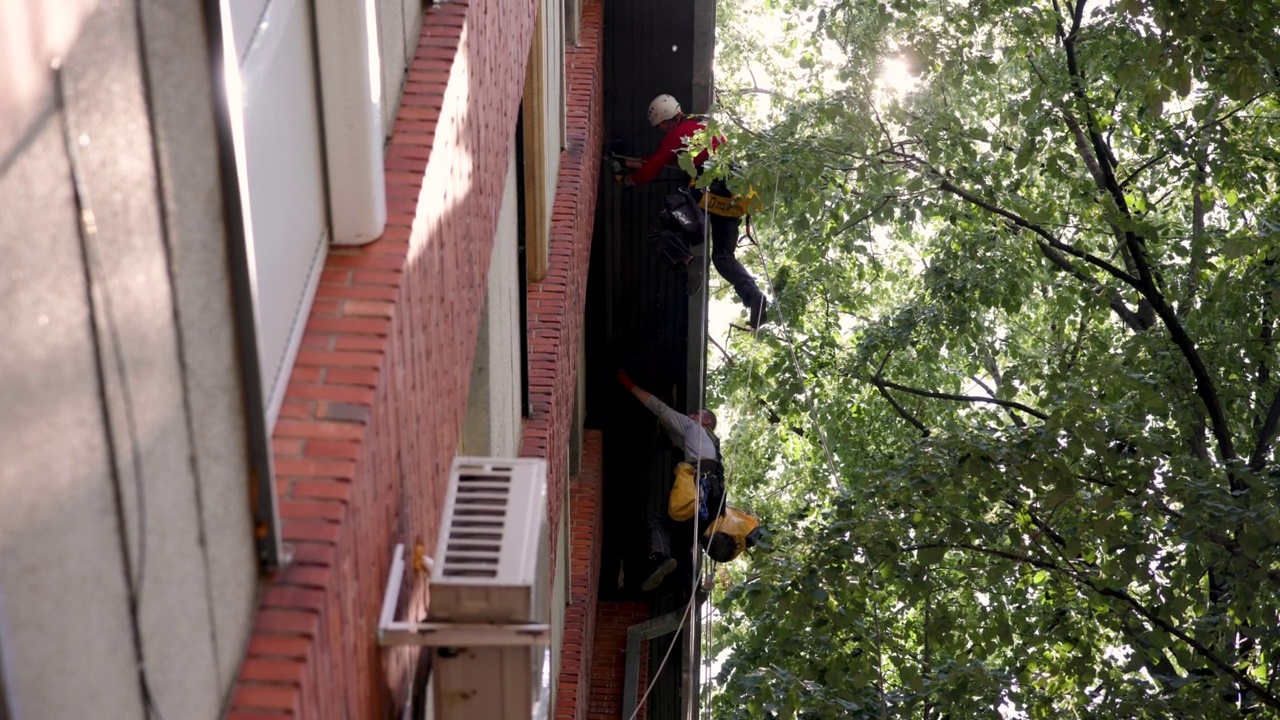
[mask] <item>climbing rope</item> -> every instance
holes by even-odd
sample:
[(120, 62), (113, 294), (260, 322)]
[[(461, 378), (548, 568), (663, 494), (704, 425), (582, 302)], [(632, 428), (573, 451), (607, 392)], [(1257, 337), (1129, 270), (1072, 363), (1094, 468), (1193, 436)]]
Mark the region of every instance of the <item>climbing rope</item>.
[[(693, 632), (696, 625), (692, 621), (692, 613), (697, 601), (697, 588), (700, 580), (699, 563), (700, 556), (699, 537), (699, 523), (700, 515), (696, 505), (693, 517), (693, 535), (691, 553), (691, 574), (692, 580), (689, 596), (680, 623), (682, 630), (688, 622), (687, 632)], [(680, 636), (678, 629), (673, 634), (657, 670), (648, 679), (645, 690), (628, 720), (635, 720), (665, 667)], [(699, 345), (702, 350), (699, 361), (699, 376), (702, 380), (697, 404), (700, 411), (705, 405), (706, 352), (708, 332), (705, 307)], [(703, 207), (703, 229), (702, 276), (703, 290), (708, 290), (710, 255), (707, 251), (710, 235), (708, 209)], [(695, 490), (699, 499), (697, 505), (701, 504), (701, 492), (700, 477), (695, 477)], [(720, 508), (713, 517), (718, 517), (723, 510), (727, 489), (722, 489)], [(695, 470), (700, 469), (700, 462), (695, 462)], [(694, 461), (702, 460), (700, 453)], [(699, 453), (703, 445), (699, 442)]]
[[(807, 373), (796, 352), (794, 336), (790, 328), (781, 302), (775, 297), (775, 308), (783, 333), (782, 337), (805, 398), (811, 421), (818, 435), (828, 468), (831, 482), (836, 484), (839, 479), (825, 429), (819, 419), (814, 399), (808, 388)], [(706, 570), (711, 573), (707, 613), (699, 613), (699, 626), (703, 629), (704, 666), (699, 673), (699, 689), (704, 688), (711, 680), (712, 655), (714, 651), (714, 605), (711, 601), (715, 584), (715, 564), (709, 561)], [(685, 626), (697, 601), (697, 589), (701, 574), (697, 570), (700, 560), (698, 516), (695, 512), (692, 554), (693, 569), (690, 595), (681, 619), (681, 628)], [(673, 636), (655, 673), (651, 676), (644, 693), (628, 720), (635, 720), (666, 665), (678, 639), (678, 631)], [(756, 236), (748, 218), (745, 236), (755, 248), (768, 286), (772, 288), (772, 273), (763, 242)], [(702, 274), (704, 286), (709, 292), (709, 211), (704, 207)], [(705, 311), (701, 331), (700, 377), (706, 380), (706, 349), (709, 330)], [(698, 707), (706, 711), (705, 717), (710, 718), (712, 709), (710, 693), (706, 693), (705, 699), (699, 696)], [(887, 703), (881, 683), (880, 698), (882, 716), (887, 716)], [(775, 190), (770, 200), (771, 206), (780, 185), (780, 175), (775, 174)], [(754, 380), (754, 363), (749, 368), (748, 393)], [(721, 505), (714, 517), (723, 511), (727, 487), (721, 496)], [(703, 384), (701, 400), (705, 401), (706, 388)], [(758, 334), (759, 326), (751, 330), (753, 338)], [(692, 632), (695, 626), (690, 621), (688, 631)], [(876, 620), (878, 627), (879, 619), (877, 607)]]

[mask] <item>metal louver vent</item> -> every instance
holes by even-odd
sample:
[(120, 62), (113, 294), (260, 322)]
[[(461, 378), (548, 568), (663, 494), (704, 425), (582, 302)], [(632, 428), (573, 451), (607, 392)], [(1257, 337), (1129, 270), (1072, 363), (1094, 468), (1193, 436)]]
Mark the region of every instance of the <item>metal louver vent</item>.
[(457, 457), (454, 461), (439, 530), (431, 582), (430, 620), (446, 622), (498, 622), (525, 623), (546, 621), (549, 546), (546, 516), (546, 461), (532, 458)]
[(496, 578), (501, 557), (502, 542), (508, 514), (512, 477), (511, 468), (494, 468), (500, 472), (476, 472), (470, 468), (462, 468), (458, 475), (452, 515), (449, 519), (442, 575), (451, 578), (471, 577), (476, 578)]

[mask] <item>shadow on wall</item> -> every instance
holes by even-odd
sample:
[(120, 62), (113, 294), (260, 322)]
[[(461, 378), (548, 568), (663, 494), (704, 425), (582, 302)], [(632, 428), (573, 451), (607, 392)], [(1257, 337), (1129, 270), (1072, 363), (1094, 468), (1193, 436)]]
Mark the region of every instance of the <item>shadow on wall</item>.
[(11, 164), (22, 152), (50, 105), (48, 86), (49, 70), (55, 58), (62, 57), (68, 53), (87, 17), (97, 4), (97, 0), (64, 0), (58, 3), (29, 1), (0, 3), (0, 176), (4, 175)]
[[(423, 35), (409, 71), (387, 155), (388, 222), (383, 237), (365, 247), (332, 249), (322, 278), (310, 319), (376, 315), (391, 318), (387, 341), (370, 361), (378, 385), (347, 421), (365, 424), (348, 503), (336, 517), (336, 560), (325, 564), (325, 598), (320, 621), (313, 660), (318, 670), (317, 689), (321, 705), (339, 703), (351, 717), (384, 717), (404, 705), (421, 651), (415, 648), (380, 649), (376, 642), (376, 624), (394, 543), (419, 544), (432, 553), (451, 462), (460, 440), (492, 248), (514, 135), (526, 56), (510, 48), (510, 27), (531, 27), (533, 4), (519, 0), (476, 0), (468, 4), (432, 5), (425, 10)], [(346, 334), (307, 332), (285, 402), (288, 407), (294, 389), (313, 382), (316, 369), (328, 374), (329, 359), (348, 349)], [(427, 576), (409, 572), (399, 617), (422, 618), (428, 597)], [(405, 258), (404, 265), (381, 273), (346, 273), (371, 256), (382, 270), (391, 258)], [(314, 523), (285, 520), (285, 540), (300, 547), (315, 537), (290, 536), (290, 528)], [(277, 482), (286, 501), (316, 499), (295, 497), (290, 477), (282, 472)], [(320, 414), (319, 403), (308, 403), (302, 422), (337, 422)], [(369, 282), (380, 285), (381, 299), (372, 303)], [(452, 33), (459, 33), (452, 58), (446, 48)], [(329, 607), (336, 597), (343, 607)]]

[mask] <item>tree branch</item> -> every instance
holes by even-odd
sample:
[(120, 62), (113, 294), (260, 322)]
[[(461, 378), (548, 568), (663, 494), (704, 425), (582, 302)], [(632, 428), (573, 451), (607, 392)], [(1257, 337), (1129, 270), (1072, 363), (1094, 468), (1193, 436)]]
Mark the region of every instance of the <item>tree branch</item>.
[(1181, 676), (1166, 655), (1149, 641), (1139, 635), (1126, 617), (1121, 622), (1120, 626), (1123, 634), (1139, 649), (1139, 656), (1148, 672), (1167, 693), (1170, 689), (1170, 683), (1162, 678), (1177, 678)]
[(875, 208), (856, 219), (847, 223), (837, 231), (838, 234), (843, 233), (869, 219), (873, 216), (892, 200), (892, 196), (885, 196)]
[(1152, 625), (1177, 638), (1194, 650), (1201, 658), (1232, 678), (1241, 686), (1253, 693), (1266, 704), (1280, 710), (1280, 699), (1207, 647), (1176, 626), (1162, 618), (1124, 590), (1099, 586), (1096, 582), (1073, 569), (1069, 569), (1052, 562), (1024, 554), (966, 543), (933, 542), (903, 547), (903, 551), (936, 548), (967, 550), (1013, 561), (1061, 574), (1100, 595), (1118, 600)]
[[(1096, 187), (1103, 193), (1108, 193), (1108, 175), (1099, 159), (1096, 149), (1090, 145), (1089, 137), (1066, 105), (1060, 102), (1055, 102), (1057, 107), (1074, 141), (1077, 153), (1084, 163)], [(1153, 313), (1149, 303), (1139, 301), (1139, 310), (1134, 316), (1136, 322), (1129, 319), (1126, 312), (1128, 309), (1122, 298), (1116, 303), (1117, 294), (1113, 294), (1112, 305), (1120, 316), (1137, 331), (1148, 329), (1153, 323)], [(1125, 233), (1116, 223), (1108, 221), (1129, 275), (1138, 277), (1139, 271), (1127, 246)], [(1027, 59), (1042, 85), (1048, 89), (1049, 84), (1028, 52)], [(1058, 31), (1061, 37), (1060, 22)]]
[[(1197, 127), (1186, 136), (1185, 140), (1189, 141), (1198, 136), (1204, 131), (1213, 128), (1240, 113), (1266, 94), (1264, 91), (1244, 101), (1237, 107)], [(1126, 188), (1143, 172), (1173, 154), (1168, 150), (1164, 150), (1129, 173), (1119, 184), (1121, 188)]]
[(1028, 220), (1019, 215), (980, 198), (955, 185), (948, 180), (940, 177), (939, 188), (991, 213), (1006, 219), (1017, 228), (1029, 230), (1041, 238), (1043, 242), (1053, 249), (1080, 259), (1103, 270), (1117, 279), (1141, 291), (1138, 279), (1131, 276), (1119, 268), (1103, 259), (1065, 243), (1039, 225)]
[[(1187, 362), (1196, 381), (1196, 391), (1205, 405), (1211, 421), (1214, 435), (1224, 462), (1233, 463), (1237, 458), (1229, 427), (1213, 381), (1193, 341), (1162, 294), (1155, 285), (1141, 248), (1131, 241), (1129, 246), (1141, 275), (1136, 279), (1105, 260), (1061, 242), (1044, 228), (1012, 212), (983, 200), (963, 190), (945, 179), (940, 179), (939, 189), (949, 192), (973, 204), (1008, 220), (1017, 227), (1032, 231), (1053, 248), (1088, 262), (1138, 290), (1147, 301), (1169, 331), (1173, 341)], [(1243, 489), (1236, 478), (1228, 471), (1232, 492), (1238, 492)]]
[(708, 334), (708, 340), (719, 350), (727, 365), (731, 367), (735, 366), (736, 364), (734, 360), (724, 348), (713, 337)]
[(1120, 183), (1120, 188), (1126, 188), (1143, 172), (1170, 155), (1170, 151), (1162, 151), (1129, 173)]
[(882, 384), (878, 383), (873, 378), (872, 383), (880, 393), (890, 404), (900, 416), (920, 431), (923, 437), (928, 437), (930, 433), (929, 429), (894, 398)]
[(1203, 658), (1234, 679), (1237, 683), (1255, 694), (1266, 704), (1280, 710), (1280, 699), (1219, 656), (1209, 648), (1158, 615), (1124, 591), (1112, 588), (1099, 587), (1091, 580), (1081, 578), (1096, 592), (1104, 596), (1115, 598), (1125, 603), (1147, 621), (1184, 642)]
[(1114, 288), (1108, 288), (1094, 278), (1081, 271), (1065, 255), (1041, 240), (1037, 240), (1037, 246), (1045, 257), (1058, 268), (1084, 284), (1098, 297), (1105, 297), (1109, 306), (1126, 325), (1136, 333), (1140, 333), (1150, 328), (1154, 323), (1154, 317), (1143, 313), (1131, 310), (1122, 295)]
[(997, 405), (1002, 407), (1015, 409), (1042, 420), (1047, 420), (1049, 415), (1015, 401), (1002, 400), (994, 397), (970, 396), (945, 393), (924, 390), (903, 385), (885, 379), (877, 375), (869, 378), (869, 382), (881, 389), (885, 387), (928, 398), (974, 403), (985, 403)]
[(791, 432), (799, 437), (804, 438), (805, 434), (804, 430), (788, 423), (784, 423), (781, 417), (774, 407), (762, 398), (757, 398), (757, 402), (769, 413), (768, 421), (774, 425), (782, 424)]
[[(1266, 416), (1259, 429), (1253, 451), (1250, 456), (1249, 467), (1256, 472), (1263, 468), (1276, 433), (1277, 425), (1280, 421), (1280, 388), (1278, 388), (1269, 406)], [(1268, 358), (1273, 357), (1276, 343), (1274, 324), (1269, 305), (1264, 305), (1262, 309), (1262, 327), (1260, 334), (1262, 349), (1258, 364), (1257, 382), (1259, 393), (1264, 392), (1271, 382), (1271, 370)], [(1266, 260), (1266, 265), (1273, 266), (1274, 260)]]
[(1265, 467), (1267, 456), (1270, 451), (1276, 435), (1277, 427), (1280, 423), (1280, 389), (1277, 390), (1270, 404), (1266, 418), (1258, 434), (1254, 449), (1249, 458), (1249, 467), (1256, 472)]
[[(1146, 255), (1144, 243), (1132, 230), (1124, 230), (1125, 245), (1138, 272), (1138, 281), (1135, 285), (1167, 328), (1195, 377), (1197, 393), (1205, 404), (1223, 461), (1229, 464), (1237, 459), (1230, 431), (1215, 386), (1191, 338), (1158, 288)], [(1060, 18), (1056, 24), (1056, 33), (1066, 56), (1068, 73), (1073, 89), (1073, 94), (1083, 109), (1094, 153), (1098, 157), (1108, 193), (1117, 210), (1127, 217), (1132, 217), (1122, 188), (1116, 179), (1110, 150), (1100, 132), (1087, 96), (1085, 79), (1080, 68), (1076, 50), (1076, 42), (1082, 19), (1085, 0), (1080, 0), (1074, 9), (1071, 32), (1064, 31)], [(1242, 489), (1237, 479), (1228, 471), (1232, 491), (1238, 491)]]

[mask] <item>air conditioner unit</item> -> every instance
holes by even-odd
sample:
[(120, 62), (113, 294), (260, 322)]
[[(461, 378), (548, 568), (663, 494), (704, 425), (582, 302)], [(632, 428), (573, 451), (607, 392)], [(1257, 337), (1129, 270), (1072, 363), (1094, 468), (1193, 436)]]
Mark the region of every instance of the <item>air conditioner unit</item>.
[(457, 457), (452, 467), (431, 574), (430, 602), (425, 623), (397, 622), (394, 617), (404, 571), (404, 545), (396, 547), (379, 625), (379, 639), (382, 645), (416, 645), (437, 647), (433, 670), (434, 717), (438, 720), (542, 720), (548, 717), (550, 704), (549, 549), (546, 502), (546, 463), (543, 459)]

